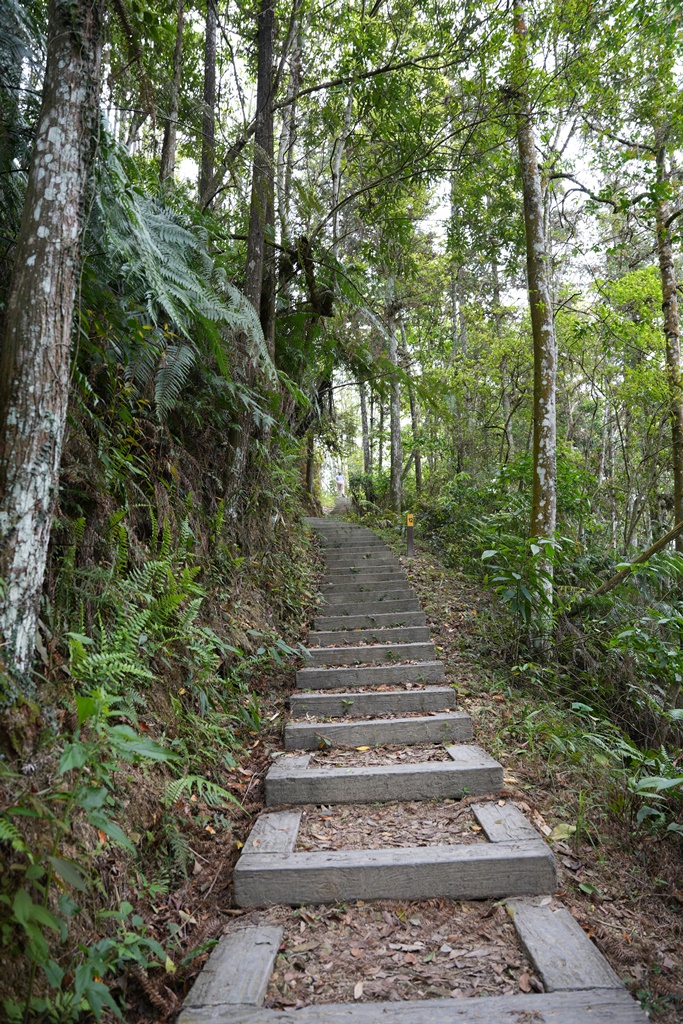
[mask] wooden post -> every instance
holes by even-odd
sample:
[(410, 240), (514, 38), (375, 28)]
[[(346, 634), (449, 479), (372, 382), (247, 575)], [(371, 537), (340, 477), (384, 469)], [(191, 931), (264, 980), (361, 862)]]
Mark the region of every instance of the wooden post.
[(407, 514), (406, 518), (407, 532), (407, 553), (408, 557), (414, 557), (414, 518), (413, 514)]

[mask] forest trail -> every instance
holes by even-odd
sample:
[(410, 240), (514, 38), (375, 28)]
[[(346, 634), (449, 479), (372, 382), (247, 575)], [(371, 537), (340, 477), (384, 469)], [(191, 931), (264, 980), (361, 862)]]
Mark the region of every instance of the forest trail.
[[(526, 1020), (544, 1024), (635, 1024), (647, 1019), (608, 963), (567, 910), (553, 896), (557, 880), (554, 856), (543, 838), (512, 801), (499, 799), (504, 780), (503, 767), (474, 742), (471, 716), (455, 709), (456, 691), (443, 683), (444, 669), (429, 635), (425, 615), (394, 554), (372, 531), (329, 517), (309, 520), (325, 548), (324, 606), (309, 635), (310, 663), (297, 672), (297, 691), (290, 699), (291, 719), (284, 731), (285, 748), (266, 777), (266, 804), (274, 809), (259, 816), (244, 847), (234, 875), (236, 903), (245, 908), (278, 907), (275, 918), (266, 911), (241, 921), (222, 939), (186, 1001), (178, 1024), (217, 1024), (221, 1022), (339, 1022), (406, 1021), (513, 1023)], [(363, 1002), (364, 981), (355, 984), (354, 1002), (262, 1009), (284, 935), (282, 907), (374, 901), (504, 900), (517, 943), (531, 968), (519, 993), (468, 998)], [(353, 823), (366, 807), (373, 824), (383, 816), (377, 805), (391, 806), (380, 846), (353, 843)], [(446, 843), (434, 821), (434, 801), (444, 802), (437, 816), (457, 808), (471, 815), (469, 827)], [(347, 849), (331, 848), (320, 835), (321, 821), (333, 822), (342, 809), (341, 827), (348, 831)], [(415, 823), (407, 812), (396, 830), (396, 813), (411, 806), (419, 801), (419, 845), (411, 844)], [(424, 943), (392, 943), (396, 956), (411, 963)], [(448, 956), (443, 974), (451, 964), (453, 947), (445, 942), (438, 951)], [(465, 941), (453, 920), (451, 941)], [(482, 950), (456, 950), (463, 961)], [(365, 942), (360, 938), (350, 954), (360, 955)], [(440, 963), (431, 972), (438, 982)], [(287, 912), (295, 921), (300, 910)]]

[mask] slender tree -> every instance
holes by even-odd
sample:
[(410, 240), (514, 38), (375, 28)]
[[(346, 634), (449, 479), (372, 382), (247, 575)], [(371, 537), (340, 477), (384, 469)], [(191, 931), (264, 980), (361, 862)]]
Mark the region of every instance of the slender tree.
[(51, 0), (49, 8), (47, 60), (41, 107), (34, 144), (5, 317), (0, 369), (0, 576), (4, 583), (0, 608), (0, 631), (4, 638), (4, 657), (9, 668), (25, 677), (31, 667), (39, 601), (44, 575), (66, 422), (72, 331), (87, 181), (97, 139), (101, 46), (101, 5), (99, 0)]
[(175, 167), (177, 140), (177, 126), (179, 111), (179, 101), (183, 62), (184, 0), (178, 0), (177, 12), (176, 35), (173, 60), (173, 75), (171, 83), (167, 117), (164, 131), (159, 176), (162, 181), (173, 177)]
[[(533, 485), (530, 535), (542, 541), (552, 539), (556, 528), (556, 390), (557, 362), (555, 327), (548, 266), (549, 261), (545, 224), (542, 184), (537, 160), (531, 110), (528, 98), (526, 82), (529, 66), (527, 47), (527, 27), (522, 0), (514, 0), (516, 134), (522, 182), (527, 260), (527, 282), (533, 340), (534, 366), (533, 437)], [(552, 563), (543, 559), (543, 569), (549, 578), (552, 572)], [(546, 586), (548, 600), (552, 599), (552, 586), (548, 580)]]
[(207, 7), (205, 25), (204, 68), (201, 161), (199, 187), (200, 205), (205, 206), (211, 201), (210, 188), (213, 181), (215, 161), (216, 67), (217, 50), (216, 45), (217, 16), (214, 0), (207, 0)]
[[(672, 454), (671, 463), (674, 487), (674, 523), (683, 523), (683, 376), (681, 364), (680, 321), (678, 298), (678, 285), (671, 234), (672, 212), (667, 195), (667, 186), (670, 176), (667, 159), (666, 131), (655, 132), (658, 197), (656, 202), (655, 225), (662, 294), (663, 324), (669, 392), (669, 412), (672, 440)], [(677, 550), (683, 551), (683, 537), (679, 534), (675, 541)]]
[[(256, 124), (254, 136), (254, 153), (245, 278), (245, 293), (259, 313), (267, 345), (272, 357), (274, 350), (275, 322), (275, 268), (273, 247), (275, 214), (274, 201), (275, 182), (272, 96), (273, 82), (274, 0), (260, 0), (257, 37), (258, 58), (256, 112)], [(267, 241), (271, 243), (266, 254)]]

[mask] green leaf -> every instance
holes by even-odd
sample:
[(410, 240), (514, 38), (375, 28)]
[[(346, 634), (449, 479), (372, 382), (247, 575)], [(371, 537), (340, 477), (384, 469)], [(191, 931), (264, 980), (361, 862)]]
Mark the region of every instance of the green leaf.
[(87, 696), (76, 696), (75, 700), (77, 708), (78, 718), (78, 725), (81, 726), (84, 722), (95, 714), (98, 702), (93, 697)]
[(100, 812), (95, 811), (90, 813), (89, 820), (92, 825), (102, 831), (111, 839), (132, 853), (135, 853), (135, 846), (118, 825)]
[(51, 856), (49, 860), (55, 872), (64, 881), (80, 892), (86, 892), (88, 888), (87, 884), (83, 876), (73, 863), (55, 856)]
[(71, 770), (80, 768), (87, 762), (89, 752), (87, 748), (83, 743), (77, 741), (72, 743), (67, 744), (61, 756), (58, 774), (61, 775)]

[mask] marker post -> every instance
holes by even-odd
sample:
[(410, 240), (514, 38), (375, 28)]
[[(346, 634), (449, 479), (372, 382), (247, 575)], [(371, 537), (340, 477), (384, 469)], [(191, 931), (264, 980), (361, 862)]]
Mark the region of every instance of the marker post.
[(414, 514), (406, 514), (407, 538), (407, 557), (414, 557)]

